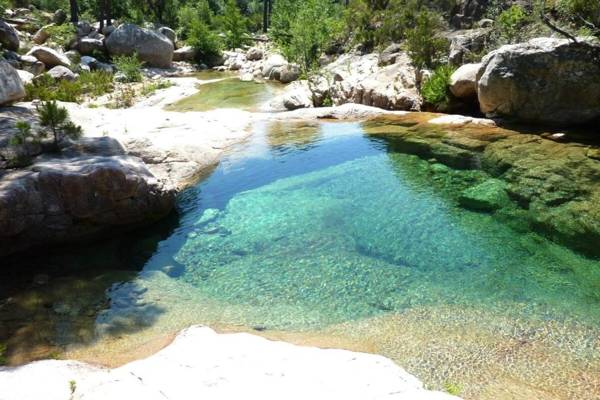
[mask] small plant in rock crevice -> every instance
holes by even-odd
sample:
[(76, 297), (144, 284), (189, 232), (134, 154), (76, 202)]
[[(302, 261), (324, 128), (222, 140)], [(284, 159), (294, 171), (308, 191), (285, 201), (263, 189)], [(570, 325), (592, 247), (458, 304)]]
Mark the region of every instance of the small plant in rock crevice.
[[(53, 151), (60, 151), (60, 144), (65, 138), (76, 139), (82, 135), (82, 128), (71, 121), (69, 117), (67, 109), (58, 105), (55, 101), (50, 101), (44, 102), (38, 108), (39, 117), (41, 126), (49, 129), (53, 139)], [(48, 132), (41, 132), (42, 136)]]

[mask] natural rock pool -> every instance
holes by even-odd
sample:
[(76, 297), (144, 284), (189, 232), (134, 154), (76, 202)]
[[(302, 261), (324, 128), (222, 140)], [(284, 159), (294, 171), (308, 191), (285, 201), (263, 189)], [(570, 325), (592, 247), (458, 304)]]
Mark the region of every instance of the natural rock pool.
[[(453, 388), (466, 398), (497, 399), (600, 399), (600, 262), (549, 239), (546, 231), (533, 229), (522, 210), (502, 189), (507, 183), (478, 168), (455, 164), (467, 155), (438, 150), (437, 157), (426, 155), (414, 142), (400, 141), (391, 127), (382, 123), (304, 122), (258, 122), (252, 139), (232, 150), (206, 178), (179, 196), (178, 215), (157, 226), (92, 246), (58, 249), (50, 254), (22, 256), (8, 261), (0, 276), (0, 343), (6, 344), (5, 359), (12, 364), (43, 357), (65, 357), (116, 364), (160, 346), (170, 334), (195, 322), (227, 330), (254, 330), (266, 336), (315, 345), (343, 347), (382, 354), (394, 360), (434, 388)], [(475, 187), (484, 192), (475, 205), (466, 199)], [(478, 147), (462, 138), (460, 149)]]

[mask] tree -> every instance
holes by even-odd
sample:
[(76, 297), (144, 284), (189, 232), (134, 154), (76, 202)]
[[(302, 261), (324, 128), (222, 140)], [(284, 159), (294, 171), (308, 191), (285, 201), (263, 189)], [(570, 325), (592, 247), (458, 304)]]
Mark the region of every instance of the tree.
[(70, 4), (70, 11), (71, 19), (70, 19), (73, 24), (77, 24), (79, 21), (79, 8), (77, 0), (69, 0)]
[(82, 134), (82, 130), (80, 126), (74, 124), (69, 118), (67, 109), (58, 105), (55, 101), (47, 101), (42, 103), (38, 110), (40, 121), (40, 125), (49, 129), (53, 136), (53, 147), (54, 151), (60, 151), (60, 142), (66, 138), (75, 139), (79, 138)]
[(247, 42), (247, 20), (241, 13), (239, 8), (237, 5), (235, 0), (226, 0), (224, 13), (221, 19), (225, 35), (225, 43), (228, 48), (236, 48), (241, 46)]
[(343, 31), (343, 25), (341, 5), (335, 3), (330, 0), (305, 0), (299, 1), (288, 0), (284, 1), (276, 1), (275, 6), (271, 35), (283, 52), (287, 59), (299, 64), (305, 74), (314, 68), (320, 55)]

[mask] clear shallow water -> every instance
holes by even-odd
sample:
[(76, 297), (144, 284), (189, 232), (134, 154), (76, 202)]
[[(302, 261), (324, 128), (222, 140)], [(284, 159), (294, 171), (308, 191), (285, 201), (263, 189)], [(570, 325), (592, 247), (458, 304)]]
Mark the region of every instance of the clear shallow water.
[[(457, 197), (461, 190), (489, 178), (480, 171), (454, 171), (440, 164), (390, 150), (389, 142), (364, 136), (358, 123), (326, 123), (304, 124), (277, 123), (257, 126), (255, 138), (234, 150), (207, 179), (180, 195), (178, 219), (128, 240), (44, 259), (57, 266), (72, 265), (70, 276), (51, 275), (49, 283), (35, 284), (1, 304), (0, 317), (5, 321), (29, 319), (2, 333), (13, 352), (44, 353), (22, 337), (33, 330), (54, 346), (68, 346), (77, 342), (91, 343), (72, 354), (108, 352), (113, 339), (174, 331), (195, 322), (252, 328), (261, 331), (317, 332), (369, 343), (368, 349), (390, 356), (438, 388), (446, 382), (462, 384), (467, 397), (482, 398), (505, 375), (550, 392), (556, 398), (575, 398), (584, 392), (595, 398), (599, 386), (600, 264), (520, 228), (517, 220), (507, 224), (490, 214), (467, 211), (458, 206)], [(132, 341), (118, 346), (120, 352), (134, 346)], [(486, 398), (502, 398), (495, 390)]]
[(237, 78), (225, 75), (221, 73), (210, 71), (211, 72), (200, 73), (196, 76), (201, 80), (220, 79), (220, 80), (199, 85), (198, 89), (198, 93), (183, 99), (167, 107), (166, 110), (175, 111), (206, 111), (221, 108), (232, 108), (241, 109), (249, 111), (259, 111), (261, 105), (266, 103), (273, 97), (280, 92), (283, 86), (275, 83), (259, 83), (252, 81), (242, 81)]

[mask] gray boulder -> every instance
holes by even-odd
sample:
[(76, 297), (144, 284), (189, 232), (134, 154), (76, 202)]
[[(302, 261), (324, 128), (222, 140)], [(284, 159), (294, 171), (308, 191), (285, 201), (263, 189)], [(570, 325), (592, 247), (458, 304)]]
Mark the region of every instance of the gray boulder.
[(46, 68), (45, 64), (32, 56), (25, 55), (21, 56), (19, 61), (20, 65), (20, 69), (31, 73), (36, 76), (44, 72)]
[(168, 27), (164, 26), (157, 29), (158, 32), (168, 38), (174, 46), (176, 46), (175, 45), (177, 41), (177, 36), (174, 30)]
[(77, 43), (77, 51), (83, 55), (92, 55), (96, 53), (103, 53), (105, 49), (103, 41), (99, 39), (95, 39), (86, 37), (79, 39)]
[(525, 43), (504, 46), (486, 56), (478, 73), (478, 95), (481, 111), (489, 115), (509, 117), (526, 122), (561, 125), (585, 123), (600, 117), (600, 46), (583, 42), (575, 43), (566, 39), (538, 38)]
[(17, 70), (19, 77), (24, 85), (32, 82), (34, 78), (34, 74), (24, 70)]
[(67, 67), (71, 67), (71, 62), (64, 54), (57, 51), (48, 47), (42, 46), (35, 46), (25, 55), (29, 56), (33, 56), (38, 60), (42, 62), (48, 67), (53, 67), (59, 65)]
[(194, 61), (195, 58), (197, 53), (195, 49), (193, 47), (189, 46), (185, 46), (183, 47), (178, 49), (174, 51), (173, 56), (173, 61), (187, 61), (189, 62)]
[(288, 63), (287, 62), (284, 57), (278, 54), (272, 54), (263, 62), (262, 73), (263, 77), (267, 79), (271, 79), (271, 76), (275, 68), (280, 67)]
[(246, 59), (249, 61), (257, 61), (262, 59), (264, 54), (262, 50), (256, 47), (251, 47), (246, 53)]
[(283, 94), (282, 99), (283, 106), (288, 110), (293, 110), (303, 108), (308, 108), (313, 107), (313, 103), (312, 96), (311, 92), (306, 81), (295, 81), (287, 88), (286, 93)]
[(272, 75), (272, 79), (275, 79), (282, 83), (289, 83), (294, 81), (298, 79), (300, 75), (300, 70), (297, 64), (286, 64), (274, 69)]
[(106, 46), (110, 54), (114, 56), (123, 55), (130, 55), (137, 54), (140, 59), (151, 66), (162, 68), (169, 68), (173, 59), (174, 46), (172, 42), (165, 36), (155, 31), (144, 29), (132, 24), (123, 24), (116, 29), (106, 40)]
[(0, 256), (36, 245), (68, 242), (91, 238), (99, 234), (112, 232), (117, 229), (139, 224), (153, 222), (169, 213), (174, 203), (173, 193), (164, 189), (163, 185), (148, 170), (140, 159), (125, 155), (121, 146), (112, 138), (80, 139), (75, 155), (69, 150), (63, 151), (68, 156), (36, 163), (32, 167), (5, 174), (0, 182)]
[(1, 58), (0, 59), (0, 105), (2, 105), (20, 100), (26, 95), (24, 87), (18, 73), (8, 62)]
[(99, 61), (93, 57), (87, 56), (83, 56), (80, 60), (80, 68), (83, 70), (102, 71), (111, 73), (115, 73), (115, 69), (113, 65), (105, 63)]
[(449, 55), (448, 57), (450, 65), (459, 66), (466, 62), (470, 55), (481, 52), (485, 47), (486, 43), (489, 39), (492, 30), (488, 28), (480, 28), (478, 29), (461, 30), (450, 33), (446, 36), (450, 41)]
[(387, 47), (383, 50), (379, 57), (378, 64), (382, 66), (390, 65), (395, 63), (397, 58), (402, 52), (402, 48), (400, 44), (394, 43)]
[(50, 35), (48, 28), (53, 26), (53, 24), (52, 24), (41, 27), (33, 36), (32, 39), (33, 43), (40, 45), (43, 44), (49, 39)]
[[(343, 55), (333, 63), (324, 68), (324, 73), (328, 79), (321, 79), (318, 86), (319, 88), (316, 94), (315, 104), (319, 104), (322, 99), (329, 97), (335, 105), (347, 103), (357, 103), (392, 110), (410, 110), (417, 111), (421, 109), (422, 100), (417, 88), (417, 74), (407, 53), (402, 53), (398, 55), (395, 63), (384, 67), (378, 65), (379, 55), (375, 54), (360, 55), (352, 54)], [(330, 86), (324, 91), (325, 82)]]
[(450, 90), (455, 97), (462, 98), (471, 98), (477, 96), (477, 74), (482, 64), (465, 64), (456, 70), (452, 75), (450, 79)]
[(71, 71), (70, 69), (63, 66), (55, 66), (47, 72), (47, 74), (56, 80), (60, 80), (73, 81), (77, 79), (78, 75)]
[(67, 15), (65, 11), (61, 9), (59, 9), (55, 11), (52, 19), (53, 23), (60, 25), (66, 22), (67, 18)]
[(16, 30), (10, 25), (4, 21), (0, 19), (0, 45), (8, 50), (14, 51), (18, 51), (20, 46), (20, 42), (18, 34)]

